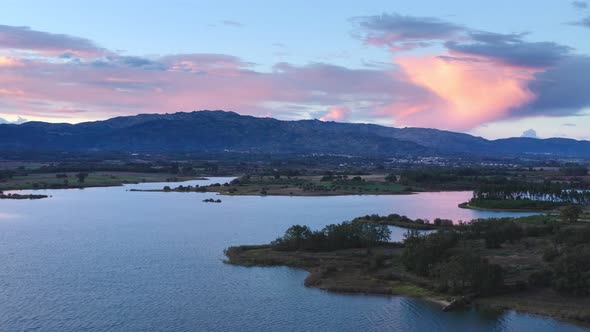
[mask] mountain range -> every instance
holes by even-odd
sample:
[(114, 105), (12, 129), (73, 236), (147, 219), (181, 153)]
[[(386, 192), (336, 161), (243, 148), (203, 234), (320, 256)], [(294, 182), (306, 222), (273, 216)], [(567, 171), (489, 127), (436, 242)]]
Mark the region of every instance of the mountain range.
[(396, 128), (370, 124), (327, 122), (316, 120), (283, 121), (275, 119), (240, 115), (234, 112), (216, 111), (195, 111), (170, 114), (145, 114), (112, 118), (107, 120), (74, 124), (35, 122), (27, 122), (19, 125), (11, 124), (0, 124), (0, 151), (44, 151), (81, 152), (98, 151), (121, 152), (236, 152), (279, 154), (329, 154), (367, 156), (449, 156), (465, 155), (484, 156), (521, 156), (590, 157), (590, 141), (582, 141), (560, 138), (541, 139), (529, 138), (513, 138), (490, 140), (466, 134), (428, 128)]

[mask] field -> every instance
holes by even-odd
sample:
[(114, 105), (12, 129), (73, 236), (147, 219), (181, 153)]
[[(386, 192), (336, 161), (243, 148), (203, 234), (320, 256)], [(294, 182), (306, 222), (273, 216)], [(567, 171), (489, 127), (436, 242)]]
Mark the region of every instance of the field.
[(100, 186), (117, 186), (128, 183), (153, 182), (165, 182), (171, 180), (182, 180), (191, 178), (177, 178), (175, 175), (162, 173), (115, 172), (90, 172), (81, 183), (74, 172), (71, 173), (33, 173), (26, 175), (18, 175), (8, 179), (0, 180), (0, 191), (24, 189), (46, 189), (69, 188), (102, 187)]

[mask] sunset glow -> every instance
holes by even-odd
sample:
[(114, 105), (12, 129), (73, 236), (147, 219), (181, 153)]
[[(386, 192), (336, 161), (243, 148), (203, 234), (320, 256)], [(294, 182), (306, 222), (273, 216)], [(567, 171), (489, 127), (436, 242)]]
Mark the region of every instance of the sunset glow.
[[(524, 24), (520, 16), (501, 13), (506, 28), (493, 28), (495, 8), (488, 8), (480, 26), (471, 26), (465, 18), (448, 16), (451, 11), (461, 12), (466, 6), (453, 4), (439, 14), (435, 8), (426, 13), (420, 5), (402, 4), (398, 12), (387, 12), (382, 5), (368, 10), (360, 4), (346, 6), (336, 15), (326, 17), (322, 12), (330, 6), (326, 3), (321, 11), (310, 14), (305, 28), (285, 29), (296, 22), (284, 17), (283, 9), (270, 6), (263, 19), (240, 5), (235, 20), (223, 16), (212, 4), (208, 13), (188, 4), (185, 10), (175, 11), (176, 19), (163, 18), (159, 30), (136, 16), (131, 21), (94, 7), (95, 16), (80, 15), (85, 24), (62, 25), (49, 17), (60, 17), (57, 7), (40, 6), (40, 11), (54, 14), (37, 18), (35, 27), (20, 14), (20, 6), (7, 6), (3, 11), (5, 22), (0, 27), (0, 120), (19, 118), (74, 123), (142, 113), (165, 113), (209, 109), (219, 109), (251, 115), (291, 120), (317, 118), (323, 121), (364, 122), (398, 126), (417, 126), (469, 132), (490, 124), (503, 127), (496, 130), (505, 134), (509, 121), (549, 117), (565, 123), (567, 117), (586, 119), (590, 103), (585, 83), (590, 74), (590, 49), (583, 42), (583, 19), (565, 16), (542, 26)], [(540, 125), (540, 134), (588, 138), (572, 127), (556, 128)], [(106, 27), (93, 18), (108, 14), (116, 25)], [(555, 42), (553, 30), (570, 37), (562, 43)], [(568, 6), (572, 16), (587, 9), (579, 6)], [(516, 5), (522, 11), (532, 9), (523, 2)], [(494, 130), (485, 130), (486, 136), (493, 137)], [(553, 5), (551, 12), (557, 13), (561, 7)], [(530, 128), (514, 129), (516, 135)], [(307, 37), (315, 33), (314, 43)], [(150, 22), (159, 16), (156, 11)]]
[(435, 56), (409, 57), (395, 59), (407, 75), (410, 82), (429, 90), (437, 97), (434, 102), (407, 107), (399, 108), (392, 114), (399, 122), (419, 126), (442, 126), (446, 128), (465, 130), (472, 128), (476, 125), (504, 118), (510, 110), (525, 105), (536, 97), (527, 87), (528, 82), (534, 79), (534, 73), (540, 70), (527, 68), (519, 68), (491, 62), (486, 59), (472, 59), (468, 61), (451, 61)]

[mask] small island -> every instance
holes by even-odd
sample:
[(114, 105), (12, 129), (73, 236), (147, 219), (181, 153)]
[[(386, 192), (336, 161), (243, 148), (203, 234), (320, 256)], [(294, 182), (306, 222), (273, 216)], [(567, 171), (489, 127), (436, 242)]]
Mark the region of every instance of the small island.
[(222, 202), (221, 199), (217, 199), (210, 198), (203, 200), (203, 202), (208, 203), (220, 203)]
[(0, 199), (13, 199), (22, 200), (29, 199), (27, 200), (40, 199), (46, 198), (50, 197), (48, 195), (36, 194), (20, 194), (14, 193), (4, 194), (1, 190), (0, 193)]
[(286, 176), (276, 175), (270, 176), (262, 175), (258, 176), (250, 175), (241, 176), (227, 183), (222, 184), (218, 183), (203, 186), (195, 185), (182, 185), (175, 187), (166, 186), (158, 190), (141, 190), (135, 189), (131, 191), (166, 192), (211, 192), (226, 195), (287, 196), (331, 196), (368, 194), (373, 195), (406, 195), (422, 189), (399, 184), (396, 177), (385, 174), (347, 175), (334, 175), (330, 173), (330, 175), (319, 176), (313, 175), (300, 175)]
[[(420, 233), (416, 230), (408, 230), (403, 243), (391, 243), (387, 217), (367, 216), (338, 224), (329, 225), (320, 230), (311, 230), (308, 226), (295, 225), (288, 229), (283, 236), (266, 245), (230, 247), (226, 249), (227, 263), (244, 266), (286, 266), (304, 269), (310, 272), (305, 281), (305, 286), (336, 292), (398, 295), (422, 298), (438, 302), (447, 310), (469, 305), (479, 305), (500, 309), (511, 309), (569, 320), (590, 322), (590, 224), (576, 219), (561, 219), (557, 216), (541, 215), (517, 218), (481, 219), (465, 224), (438, 226), (439, 231)], [(389, 220), (397, 220), (402, 218), (394, 214)]]

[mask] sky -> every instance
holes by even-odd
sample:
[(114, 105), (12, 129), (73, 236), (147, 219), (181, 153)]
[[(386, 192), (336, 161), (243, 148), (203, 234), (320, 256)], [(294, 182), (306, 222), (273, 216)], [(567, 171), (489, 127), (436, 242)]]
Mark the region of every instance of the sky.
[(590, 1), (542, 0), (446, 1), (320, 1), (316, 3), (299, 1), (58, 1), (3, 0), (0, 12), (0, 122), (19, 123), (32, 120), (75, 123), (143, 113), (167, 113), (208, 109), (289, 120), (316, 119), (327, 121), (373, 123), (398, 127), (425, 127), (464, 132), (492, 139), (515, 136), (590, 139)]

